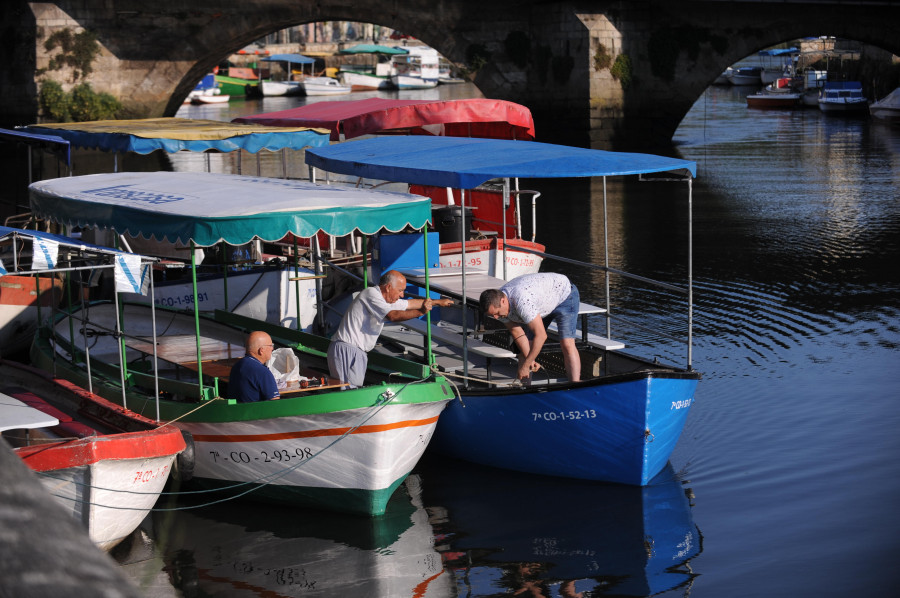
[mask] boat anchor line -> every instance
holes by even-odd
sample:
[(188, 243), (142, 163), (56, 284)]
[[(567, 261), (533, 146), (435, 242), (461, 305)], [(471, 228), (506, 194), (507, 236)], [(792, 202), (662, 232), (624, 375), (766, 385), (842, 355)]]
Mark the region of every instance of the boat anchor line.
[[(255, 479), (225, 487), (190, 491), (166, 492), (159, 493), (160, 496), (168, 496), (191, 495), (225, 491), (252, 484), (256, 484), (251, 488), (233, 496), (196, 505), (163, 508), (153, 507), (150, 512), (160, 512), (179, 511), (206, 507), (240, 498), (284, 476), (328, 450), (361, 427), (382, 409), (396, 399), (410, 385), (424, 382), (424, 380), (416, 380), (403, 385), (396, 393), (389, 389), (379, 395), (379, 400), (375, 402), (357, 424), (353, 426), (322, 449), (306, 459), (282, 470)], [(40, 475), (86, 487), (90, 487), (105, 491), (132, 494), (149, 494), (143, 492), (119, 490), (98, 487), (70, 480), (64, 480), (51, 475), (42, 473)], [(121, 510), (138, 510), (130, 507), (107, 505), (54, 494), (56, 496), (73, 502)], [(221, 400), (221, 396), (216, 398), (180, 417), (191, 413), (216, 400)], [(162, 425), (169, 425), (171, 422)]]

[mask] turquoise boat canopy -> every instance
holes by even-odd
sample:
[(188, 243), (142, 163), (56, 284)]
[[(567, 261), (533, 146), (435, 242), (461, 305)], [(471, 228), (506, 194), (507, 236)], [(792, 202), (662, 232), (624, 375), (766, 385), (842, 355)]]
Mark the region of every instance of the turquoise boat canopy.
[(268, 61), (266, 62), (279, 61), (295, 64), (314, 64), (316, 59), (300, 54), (276, 54), (261, 59), (261, 61)]
[(240, 246), (256, 239), (275, 242), (290, 234), (307, 239), (320, 232), (341, 237), (355, 231), (370, 235), (382, 230), (397, 232), (409, 227), (421, 230), (430, 220), (430, 199), (417, 195), (358, 189), (349, 186), (323, 185), (302, 181), (235, 175), (182, 172), (133, 172), (96, 174), (40, 181), (29, 185), (31, 211), (38, 217), (69, 226), (108, 228), (132, 236), (207, 246), (223, 242)]
[(491, 179), (506, 178), (566, 178), (661, 173), (696, 176), (696, 162), (647, 154), (613, 152), (526, 141), (471, 138), (414, 136), (373, 138), (309, 149), (306, 153), (306, 164), (326, 171), (372, 179), (463, 189), (473, 188)]
[(23, 126), (16, 129), (23, 132), (60, 137), (70, 142), (73, 147), (113, 152), (147, 154), (157, 150), (163, 150), (169, 153), (185, 150), (193, 152), (215, 151), (228, 152), (239, 150), (256, 153), (262, 150), (275, 151), (283, 149), (299, 150), (309, 147), (323, 146), (329, 144), (329, 130), (304, 127), (282, 127), (221, 122), (212, 120), (172, 118), (153, 118), (147, 119), (93, 121), (76, 123), (59, 123)]
[(406, 54), (409, 52), (405, 49), (396, 47), (392, 47), (374, 44), (359, 44), (354, 46), (340, 50), (338, 54), (380, 54), (391, 55)]

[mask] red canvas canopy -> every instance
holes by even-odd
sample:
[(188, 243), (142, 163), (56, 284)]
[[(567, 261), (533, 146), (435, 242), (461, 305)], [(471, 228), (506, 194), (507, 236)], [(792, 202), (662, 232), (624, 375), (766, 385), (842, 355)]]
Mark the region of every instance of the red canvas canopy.
[(331, 141), (339, 141), (343, 132), (345, 140), (368, 134), (403, 134), (533, 140), (535, 132), (532, 116), (528, 108), (508, 101), (489, 99), (465, 99), (441, 101), (370, 98), (361, 100), (319, 102), (286, 110), (237, 118), (231, 122), (261, 124), (273, 126), (302, 126), (331, 129)]

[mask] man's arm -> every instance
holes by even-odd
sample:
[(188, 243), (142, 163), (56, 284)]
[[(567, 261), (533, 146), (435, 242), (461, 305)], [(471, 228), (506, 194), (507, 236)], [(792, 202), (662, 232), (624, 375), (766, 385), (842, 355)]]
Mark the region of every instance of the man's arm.
[(532, 333), (532, 338), (530, 342), (522, 327), (508, 323), (507, 326), (513, 336), (514, 342), (519, 349), (521, 353), (519, 360), (517, 376), (521, 379), (527, 378), (531, 372), (536, 371), (541, 367), (536, 363), (536, 359), (540, 352), (547, 338), (547, 334), (542, 319), (539, 315), (526, 325)]
[(454, 301), (448, 298), (434, 300), (430, 298), (417, 298), (413, 297), (408, 299), (408, 308), (405, 310), (392, 310), (386, 315), (386, 319), (392, 322), (401, 321), (419, 317), (431, 310), (434, 305), (443, 306), (453, 305)]

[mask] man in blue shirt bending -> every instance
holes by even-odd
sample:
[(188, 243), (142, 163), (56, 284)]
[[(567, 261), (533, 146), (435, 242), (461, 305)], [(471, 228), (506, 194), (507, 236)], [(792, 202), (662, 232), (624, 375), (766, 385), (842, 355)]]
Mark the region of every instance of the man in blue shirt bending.
[(233, 365), (230, 372), (228, 386), (229, 398), (242, 402), (254, 402), (272, 399), (278, 399), (280, 396), (274, 376), (266, 365), (271, 357), (274, 347), (271, 337), (263, 331), (252, 331), (248, 337), (245, 345), (246, 349), (246, 355)]

